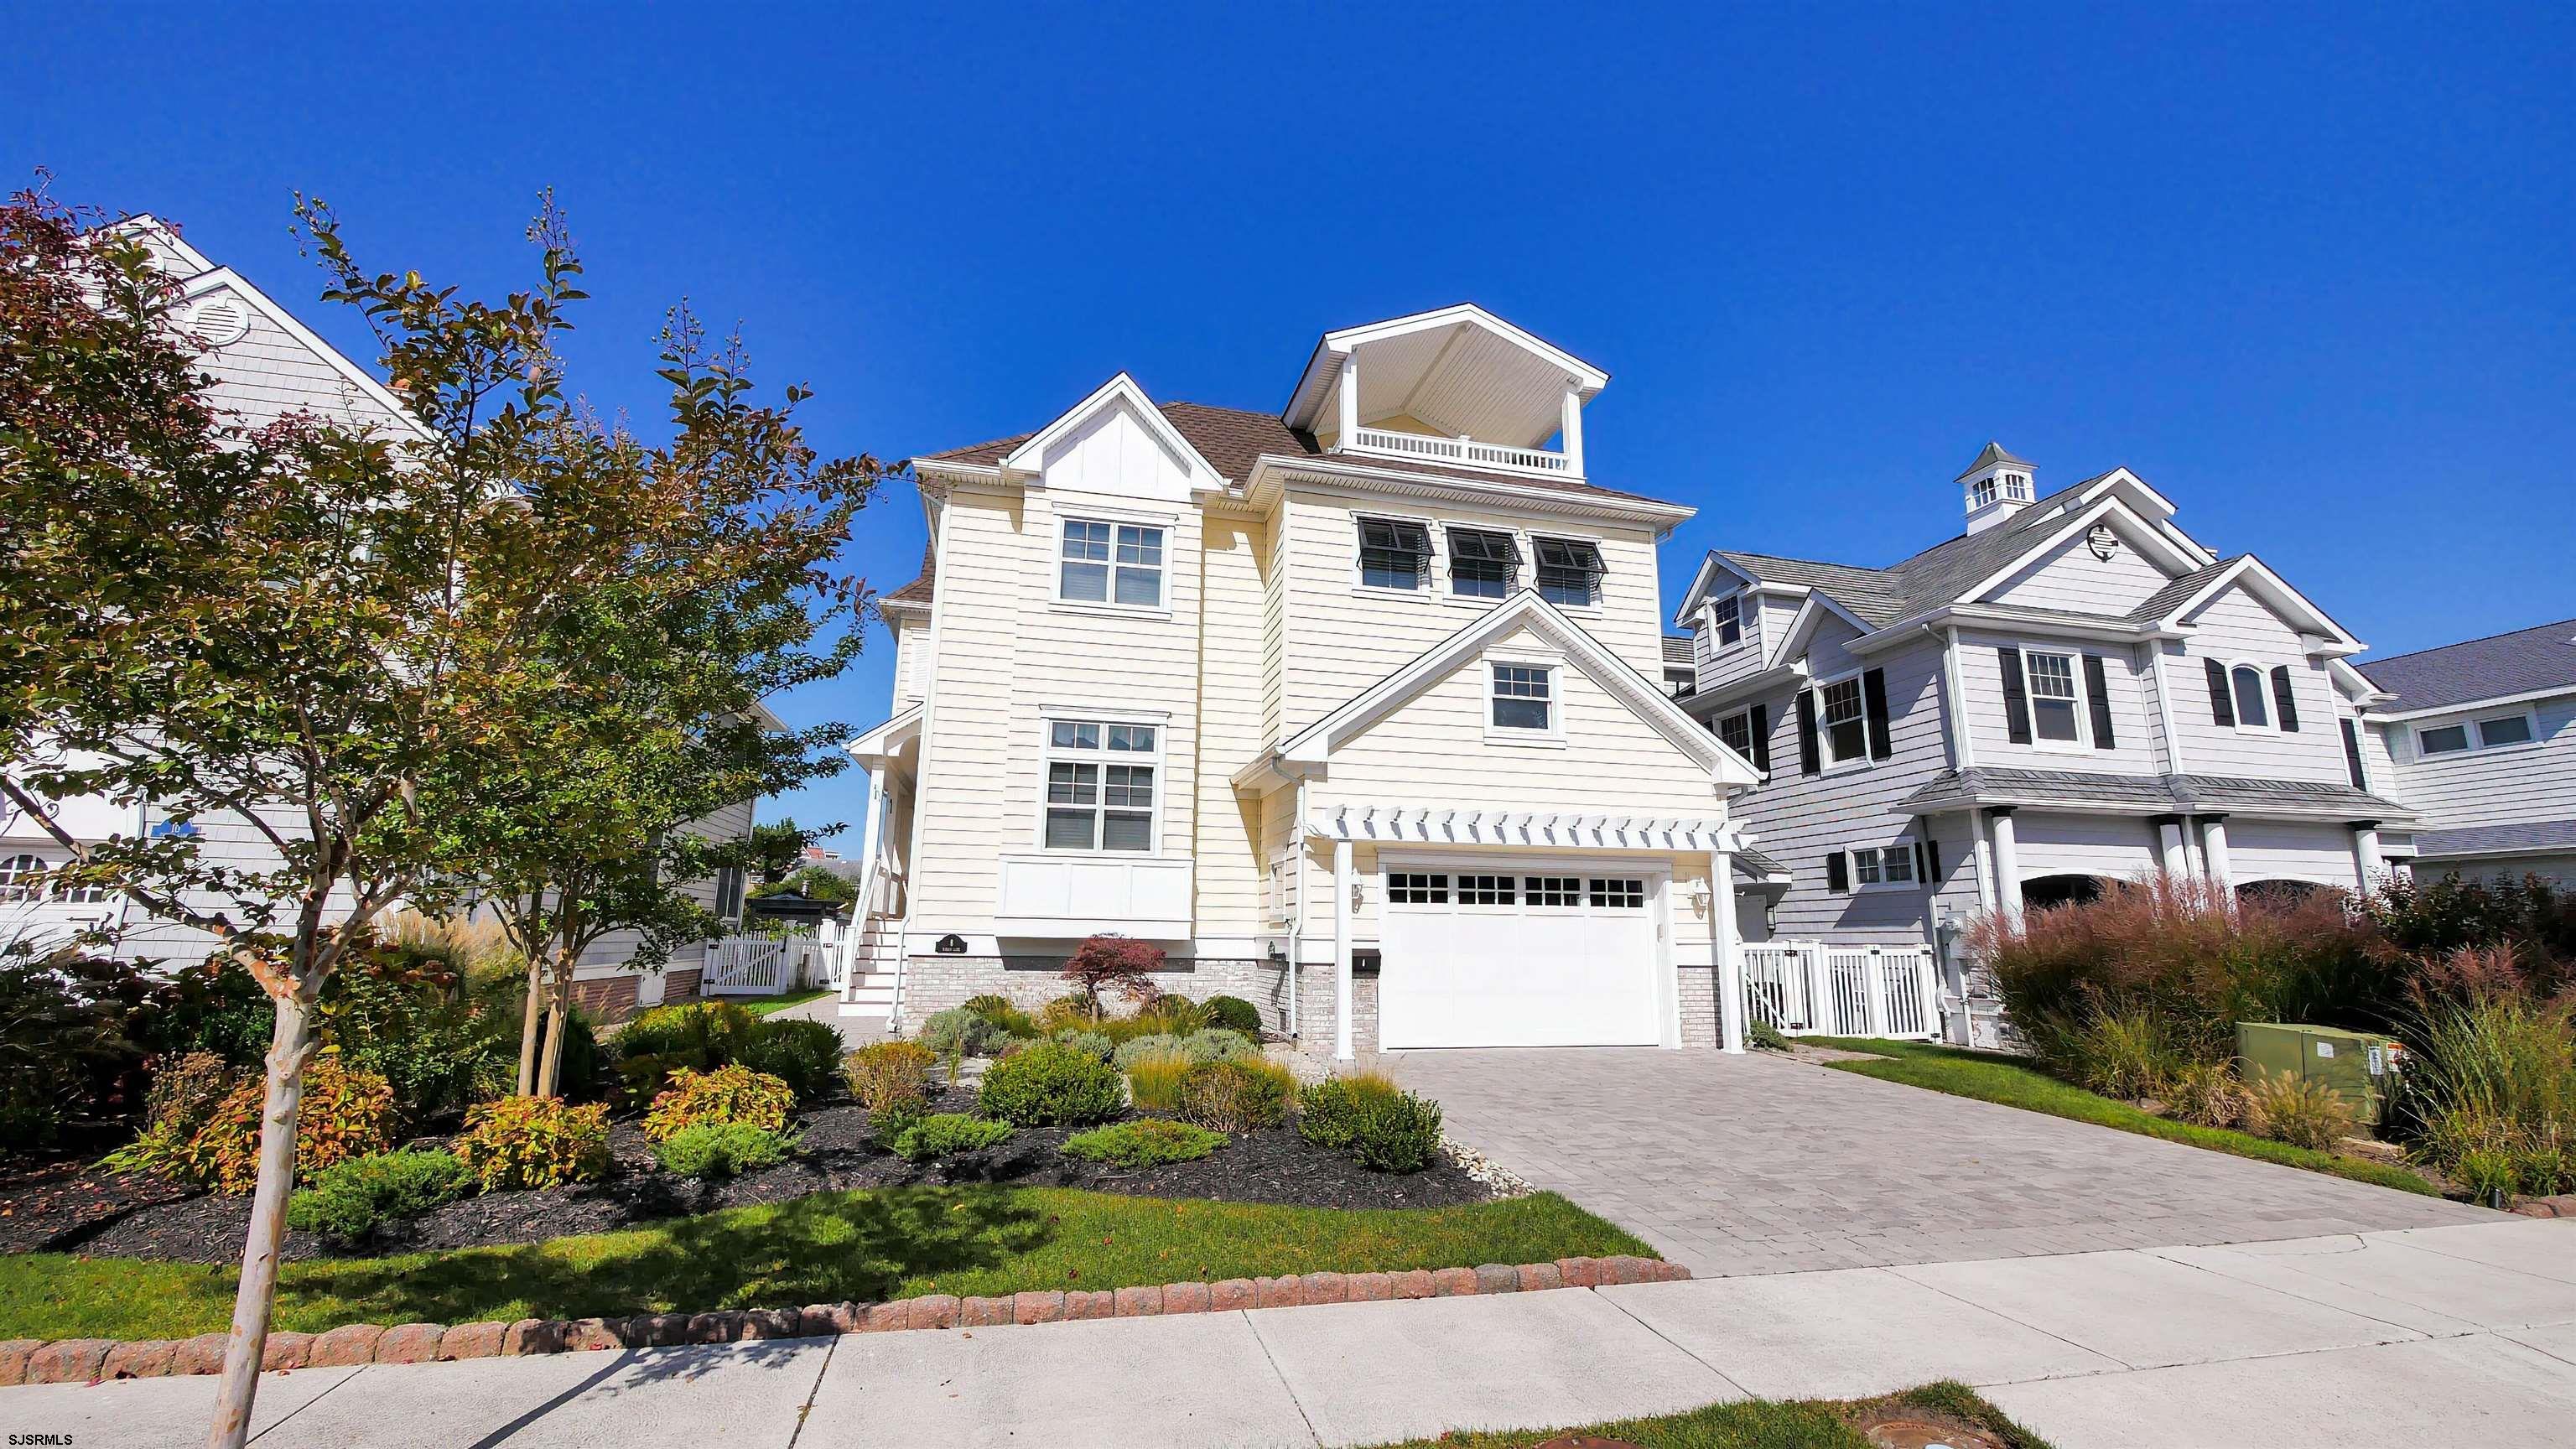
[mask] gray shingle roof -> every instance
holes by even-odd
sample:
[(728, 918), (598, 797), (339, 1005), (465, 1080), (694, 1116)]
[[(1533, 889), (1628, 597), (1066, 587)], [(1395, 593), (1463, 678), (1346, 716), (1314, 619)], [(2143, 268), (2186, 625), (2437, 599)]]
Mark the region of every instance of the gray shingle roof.
[(2142, 776), (1975, 766), (1966, 771), (1944, 770), (1895, 807), (1895, 813), (1919, 814), (1984, 805), (2012, 805), (2132, 808), (2152, 812), (2242, 813), (2310, 818), (2373, 819), (2394, 824), (2416, 818), (2396, 802), (2345, 785), (2321, 782), (2184, 775)]
[[(1175, 401), (1156, 405), (1159, 411), (1220, 475), (1233, 482), (1242, 483), (1257, 458), (1264, 456), (1326, 456), (1313, 434), (1287, 426), (1276, 414)], [(1411, 472), (1630, 501), (1663, 502), (1643, 495), (1605, 488), (1586, 482), (1535, 474), (1508, 474), (1406, 460), (1388, 464)], [(923, 456), (926, 460), (986, 465), (996, 464), (1033, 433), (1022, 434)]]
[(2403, 710), (2429, 709), (2565, 686), (2576, 689), (2576, 627), (2576, 618), (2404, 655), (2354, 662), (2373, 684), (2398, 696), (2396, 707)]
[(2026, 467), (2031, 466), (2028, 461), (2010, 453), (2001, 447), (1998, 442), (1990, 440), (1971, 463), (1953, 482), (1965, 482), (1970, 476), (1983, 469), (1998, 463), (2018, 464)]
[(2576, 820), (2471, 827), (2418, 832), (2415, 838), (2419, 857), (2439, 857), (2576, 851)]
[(1693, 664), (1693, 639), (1687, 635), (1668, 635), (1662, 636), (1662, 659), (1664, 664), (1685, 666)]
[(2040, 498), (2004, 524), (1942, 542), (1888, 568), (1879, 569), (1750, 553), (1719, 551), (1717, 556), (1732, 566), (1766, 582), (1807, 587), (1823, 593), (1875, 629), (1957, 601), (1975, 585), (2032, 547), (2047, 529), (2063, 524), (2074, 495), (2100, 480), (2103, 473)]

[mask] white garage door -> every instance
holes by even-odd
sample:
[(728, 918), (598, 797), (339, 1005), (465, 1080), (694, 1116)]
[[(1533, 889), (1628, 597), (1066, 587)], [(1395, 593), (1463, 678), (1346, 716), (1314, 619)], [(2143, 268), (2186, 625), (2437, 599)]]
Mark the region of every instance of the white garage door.
[(1383, 1048), (1657, 1045), (1662, 1037), (1652, 879), (1633, 876), (1475, 873), (1427, 870), (1387, 872), (1379, 986), (1380, 1043)]

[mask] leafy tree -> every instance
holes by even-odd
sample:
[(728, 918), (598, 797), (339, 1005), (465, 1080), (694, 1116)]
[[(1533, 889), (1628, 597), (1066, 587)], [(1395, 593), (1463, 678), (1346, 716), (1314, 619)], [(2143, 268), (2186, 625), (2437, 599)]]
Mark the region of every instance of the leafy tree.
[(776, 885), (802, 864), (804, 849), (836, 832), (838, 825), (814, 829), (801, 828), (788, 816), (775, 821), (755, 825), (750, 836), (753, 867), (763, 885)]
[[(661, 373), (674, 388), (674, 441), (652, 449), (597, 423), (565, 395), (553, 345), (581, 272), (551, 201), (529, 232), (542, 257), (540, 284), (494, 305), (352, 263), (326, 206), (297, 208), (339, 300), (364, 312), (420, 428), (356, 429), (301, 416), (253, 433), (213, 415), (143, 249), (34, 194), (0, 210), (0, 507), (11, 587), (0, 592), (0, 793), (69, 857), (63, 878), (104, 885), (212, 935), (273, 1001), (256, 1187), (213, 1443), (242, 1444), (271, 1312), (305, 1071), (319, 1046), (314, 1013), (322, 987), (396, 899), (433, 914), (464, 900), (495, 862), (510, 868), (548, 844), (562, 776), (519, 766), (538, 750), (600, 751), (614, 722), (648, 720), (665, 743), (623, 759), (642, 775), (707, 763), (664, 736), (711, 739), (735, 758), (766, 759), (749, 716), (761, 693), (838, 668), (855, 641), (809, 650), (817, 616), (856, 611), (864, 590), (827, 569), (876, 467), (865, 459), (817, 462), (781, 409), (753, 406), (736, 354), (681, 343)], [(266, 845), (264, 860), (208, 860), (191, 835), (84, 842), (60, 825), (52, 802), (89, 794), (156, 801), (171, 820), (223, 819)], [(650, 805), (608, 811), (625, 831), (682, 806), (642, 779)], [(618, 670), (639, 660), (695, 682), (631, 684)], [(748, 765), (723, 782), (729, 792), (760, 783)]]

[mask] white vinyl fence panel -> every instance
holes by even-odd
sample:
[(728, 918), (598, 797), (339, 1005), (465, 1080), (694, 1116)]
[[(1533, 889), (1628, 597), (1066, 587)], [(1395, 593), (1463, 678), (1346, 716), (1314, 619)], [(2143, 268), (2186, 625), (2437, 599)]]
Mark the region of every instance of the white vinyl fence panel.
[(1787, 1035), (1933, 1039), (1939, 1035), (1936, 962), (1930, 948), (1850, 946), (1818, 942), (1774, 941), (1741, 946), (1748, 1020), (1762, 1022)]

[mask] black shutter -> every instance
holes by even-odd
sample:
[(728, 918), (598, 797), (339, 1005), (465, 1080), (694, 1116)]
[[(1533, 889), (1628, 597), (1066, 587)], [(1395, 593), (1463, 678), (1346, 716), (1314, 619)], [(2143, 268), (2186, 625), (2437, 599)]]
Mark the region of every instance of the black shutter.
[(1937, 840), (1927, 835), (1922, 842), (1929, 868), (1925, 878), (1929, 881), (1937, 881), (1942, 873), (1940, 850)]
[(2204, 659), (2214, 724), (2223, 727), (2234, 727), (2236, 721), (2230, 694), (2228, 669), (2216, 659)]
[(1802, 691), (1796, 696), (1799, 736), (1800, 771), (1802, 775), (1813, 776), (1821, 773), (1816, 708), (1813, 693)]
[(2354, 788), (2367, 790), (2367, 786), (2355, 723), (2350, 717), (2340, 720), (2342, 740), (2349, 776)]
[(2291, 672), (2287, 666), (2275, 666), (2271, 671), (2271, 685), (2277, 709), (2280, 730), (2296, 733), (2299, 729)]
[(1887, 760), (1892, 754), (1892, 746), (1887, 695), (1883, 669), (1873, 668), (1864, 672), (1862, 679), (1870, 759)]
[(2027, 744), (2032, 741), (2031, 718), (2021, 655), (2016, 647), (2006, 646), (1998, 649), (2001, 668), (2009, 742)]
[(1918, 840), (1912, 843), (1916, 882), (1928, 885), (1932, 879), (1925, 853), (1924, 841)]
[(1843, 851), (1830, 852), (1826, 859), (1827, 886), (1831, 893), (1849, 893), (1850, 883), (1848, 858)]
[(2090, 699), (2090, 714), (2096, 749), (2108, 750), (2116, 748), (2113, 721), (2109, 702), (2105, 663), (2102, 657), (2088, 654), (2084, 658), (2085, 679)]
[(1751, 706), (1750, 715), (1752, 751), (1752, 760), (1756, 768), (1766, 774), (1771, 770), (1768, 743), (1769, 723), (1766, 705), (1757, 703)]

